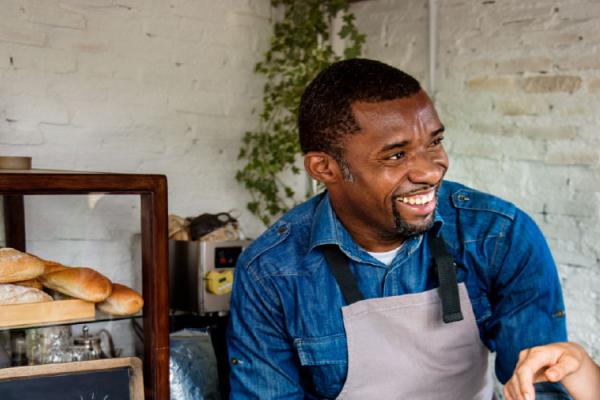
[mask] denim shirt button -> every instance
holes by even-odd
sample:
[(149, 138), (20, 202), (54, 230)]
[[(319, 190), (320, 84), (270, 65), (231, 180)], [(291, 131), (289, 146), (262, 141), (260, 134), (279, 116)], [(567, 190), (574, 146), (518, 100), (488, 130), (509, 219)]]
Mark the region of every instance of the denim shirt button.
[(286, 226), (282, 226), (280, 227), (279, 227), (277, 231), (280, 235), (286, 233), (288, 229)]
[(237, 365), (239, 362), (237, 358), (232, 358), (231, 360), (231, 364), (233, 365)]
[(467, 196), (463, 194), (459, 194), (461, 195), (458, 195), (458, 200), (461, 201), (467, 201), (471, 199)]

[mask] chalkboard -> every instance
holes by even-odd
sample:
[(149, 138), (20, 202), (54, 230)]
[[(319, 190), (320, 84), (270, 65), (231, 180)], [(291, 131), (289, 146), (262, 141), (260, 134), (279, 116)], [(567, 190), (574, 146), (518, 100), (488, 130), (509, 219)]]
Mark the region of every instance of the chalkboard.
[(143, 399), (143, 387), (141, 367), (141, 361), (136, 358), (120, 358), (118, 359), (98, 360), (82, 362), (11, 368), (0, 370), (0, 399), (5, 400), (133, 400)]

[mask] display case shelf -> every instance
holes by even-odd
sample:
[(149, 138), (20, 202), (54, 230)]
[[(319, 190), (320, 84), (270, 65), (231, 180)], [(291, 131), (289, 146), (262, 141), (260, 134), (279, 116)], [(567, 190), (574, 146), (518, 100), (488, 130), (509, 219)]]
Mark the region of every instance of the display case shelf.
[(65, 326), (84, 323), (88, 324), (106, 322), (110, 322), (127, 320), (138, 319), (143, 319), (143, 313), (127, 316), (113, 316), (105, 314), (97, 313), (95, 317), (91, 318), (82, 318), (66, 320), (32, 324), (28, 324), (9, 326), (0, 326), (0, 331), (9, 331), (17, 329), (23, 329), (58, 326)]
[(34, 325), (35, 327), (111, 321), (126, 319), (143, 320), (144, 370), (145, 399), (169, 400), (169, 330), (168, 295), (167, 182), (164, 175), (127, 174), (46, 170), (0, 170), (0, 193), (3, 197), (6, 246), (26, 252), (25, 211), (23, 196), (42, 195), (99, 194), (140, 195), (141, 232), (142, 295), (144, 299), (143, 314), (125, 317), (110, 317), (97, 313), (95, 318), (80, 319), (68, 322), (54, 322)]

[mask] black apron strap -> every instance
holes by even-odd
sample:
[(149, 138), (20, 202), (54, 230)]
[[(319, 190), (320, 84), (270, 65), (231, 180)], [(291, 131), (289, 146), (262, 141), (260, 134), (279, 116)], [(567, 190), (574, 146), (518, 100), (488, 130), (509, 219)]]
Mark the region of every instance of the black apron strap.
[(463, 320), (463, 316), (461, 310), (456, 273), (456, 268), (452, 257), (447, 251), (445, 242), (441, 236), (437, 237), (429, 231), (428, 236), (429, 246), (436, 266), (439, 285), (439, 291), (442, 303), (443, 319), (445, 323), (448, 323)]
[[(439, 285), (439, 291), (442, 303), (443, 319), (445, 323), (449, 323), (463, 320), (457, 282), (455, 265), (452, 257), (447, 251), (445, 242), (442, 237), (436, 237), (430, 233), (427, 236), (434, 263), (436, 267)], [(347, 258), (336, 245), (324, 245), (323, 249), (325, 257), (348, 305), (365, 299), (359, 289), (355, 278), (349, 266)]]
[(326, 245), (322, 247), (327, 261), (332, 272), (337, 282), (348, 305), (355, 303), (364, 299), (364, 297), (360, 291), (354, 276), (349, 266), (347, 258), (336, 245)]

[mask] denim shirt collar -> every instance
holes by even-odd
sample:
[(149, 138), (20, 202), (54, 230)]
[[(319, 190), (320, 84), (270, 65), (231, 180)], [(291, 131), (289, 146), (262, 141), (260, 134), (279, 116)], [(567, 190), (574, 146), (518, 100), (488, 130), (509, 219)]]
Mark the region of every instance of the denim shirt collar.
[[(379, 266), (381, 265), (355, 242), (348, 231), (337, 217), (331, 204), (329, 194), (326, 192), (316, 209), (311, 229), (310, 243), (309, 250), (311, 251), (315, 248), (322, 245), (331, 244), (338, 245), (343, 252), (351, 259), (358, 262), (367, 263)], [(421, 234), (411, 237), (403, 243), (401, 253), (409, 255), (415, 251), (420, 246), (423, 235)], [(436, 236), (440, 234), (444, 222), (442, 217), (437, 211), (434, 218), (434, 224), (431, 230)]]

